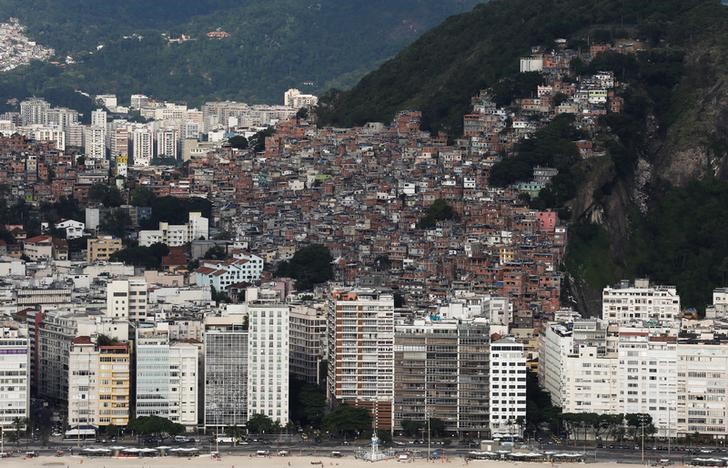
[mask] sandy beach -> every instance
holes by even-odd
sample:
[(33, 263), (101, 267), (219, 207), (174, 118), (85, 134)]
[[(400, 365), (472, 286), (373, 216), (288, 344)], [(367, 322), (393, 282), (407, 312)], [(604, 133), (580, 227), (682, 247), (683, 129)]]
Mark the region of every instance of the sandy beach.
[[(4, 468), (23, 468), (32, 467), (65, 468), (179, 468), (185, 467), (194, 468), (334, 468), (372, 468), (372, 463), (349, 457), (340, 458), (320, 457), (256, 457), (233, 455), (224, 456), (219, 460), (212, 459), (208, 454), (197, 457), (189, 458), (170, 457), (148, 458), (90, 458), (77, 456), (55, 457), (40, 457), (27, 459), (17, 457), (0, 460), (0, 466)], [(490, 468), (504, 468), (510, 465), (521, 465), (525, 468), (529, 466), (536, 468), (548, 466), (554, 468), (584, 467), (585, 463), (526, 463), (477, 460), (466, 463), (463, 458), (452, 458), (447, 461), (432, 461), (419, 460), (408, 462), (400, 462), (393, 460), (376, 462), (376, 466), (392, 468), (399, 466), (403, 468), (424, 468), (444, 465), (449, 467)], [(588, 463), (591, 468), (627, 468), (641, 466), (621, 463)]]

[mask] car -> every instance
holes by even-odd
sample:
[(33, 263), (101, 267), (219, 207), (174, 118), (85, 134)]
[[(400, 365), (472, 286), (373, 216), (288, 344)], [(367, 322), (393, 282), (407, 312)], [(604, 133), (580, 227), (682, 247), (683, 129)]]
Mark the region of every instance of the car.
[(267, 450), (258, 450), (257, 452), (256, 450), (256, 455), (259, 456), (267, 456), (271, 453)]
[(342, 453), (339, 451), (332, 451), (331, 454), (332, 457), (338, 458), (342, 457)]
[(281, 450), (279, 451), (278, 452), (278, 456), (288, 456), (289, 454), (290, 453), (286, 450)]
[(226, 443), (231, 444), (235, 442), (235, 440), (233, 437), (219, 436), (215, 438), (216, 443)]

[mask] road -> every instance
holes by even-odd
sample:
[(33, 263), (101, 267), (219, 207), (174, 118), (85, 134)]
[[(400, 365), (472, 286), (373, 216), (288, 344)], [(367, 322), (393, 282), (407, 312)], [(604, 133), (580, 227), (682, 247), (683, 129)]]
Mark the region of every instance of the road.
[[(317, 443), (302, 441), (295, 442), (265, 441), (252, 442), (241, 445), (220, 444), (216, 445), (213, 438), (196, 436), (196, 442), (189, 444), (176, 444), (166, 439), (162, 445), (199, 448), (202, 453), (219, 449), (221, 454), (249, 455), (261, 450), (267, 450), (274, 455), (283, 449), (291, 455), (328, 457), (335, 451), (345, 456), (352, 456), (357, 450), (368, 448), (369, 441), (360, 440), (353, 443), (344, 444), (340, 441), (328, 441)], [(531, 450), (542, 452), (546, 451), (586, 453), (586, 461), (607, 461), (629, 463), (640, 463), (642, 459), (642, 452), (638, 446), (615, 448), (598, 448), (593, 446), (541, 444), (537, 446), (531, 446)], [(130, 447), (143, 447), (143, 444), (136, 444), (133, 438), (120, 439), (114, 442), (106, 442), (63, 440), (52, 438), (46, 447), (37, 442), (21, 441), (20, 445), (5, 443), (5, 450), (23, 453), (27, 451), (33, 451), (40, 455), (54, 455), (59, 449), (67, 454), (77, 453), (78, 448), (119, 446)], [(675, 446), (671, 451), (656, 449), (651, 446), (645, 446), (644, 461), (651, 462), (668, 458), (674, 462), (686, 462), (696, 457), (717, 458), (728, 457), (728, 450), (709, 448), (699, 449)], [(447, 445), (439, 441), (434, 441), (431, 450), (440, 449), (446, 457), (462, 457), (476, 449), (454, 444)], [(415, 458), (427, 456), (427, 445), (398, 441), (391, 447), (398, 453), (410, 452)]]

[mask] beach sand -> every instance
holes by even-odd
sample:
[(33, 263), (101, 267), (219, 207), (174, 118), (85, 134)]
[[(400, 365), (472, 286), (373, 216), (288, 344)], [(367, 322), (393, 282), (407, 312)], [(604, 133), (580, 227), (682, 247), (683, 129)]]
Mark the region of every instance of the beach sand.
[[(236, 455), (223, 455), (219, 461), (206, 454), (201, 456), (189, 458), (178, 457), (138, 458), (90, 458), (77, 456), (24, 458), (16, 457), (0, 460), (0, 468), (20, 468), (35, 467), (58, 468), (338, 468), (371, 468), (375, 466), (385, 468), (434, 468), (438, 465), (455, 468), (465, 467), (474, 468), (504, 468), (510, 465), (520, 465), (524, 468), (530, 467), (537, 468), (584, 468), (584, 463), (554, 463), (542, 462), (528, 463), (475, 460), (468, 463), (462, 458), (451, 458), (446, 461), (434, 461), (418, 460), (407, 462), (399, 462), (395, 460), (389, 460), (373, 463), (356, 459), (352, 457), (333, 458), (329, 457), (280, 457), (276, 456), (266, 457), (255, 457)], [(587, 463), (590, 468), (627, 468), (641, 466), (621, 463)]]

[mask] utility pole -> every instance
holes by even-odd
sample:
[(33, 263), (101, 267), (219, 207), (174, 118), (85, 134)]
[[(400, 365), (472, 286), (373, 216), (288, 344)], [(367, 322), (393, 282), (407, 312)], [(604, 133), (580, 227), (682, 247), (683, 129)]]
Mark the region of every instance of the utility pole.
[(668, 457), (672, 456), (671, 455), (671, 408), (669, 404), (668, 405), (668, 435), (667, 433), (668, 441)]
[(643, 466), (644, 464), (644, 437), (644, 424), (645, 420), (644, 419), (644, 415), (642, 415), (640, 419), (641, 421), (641, 426), (642, 434), (641, 436), (642, 440), (641, 455), (641, 459)]

